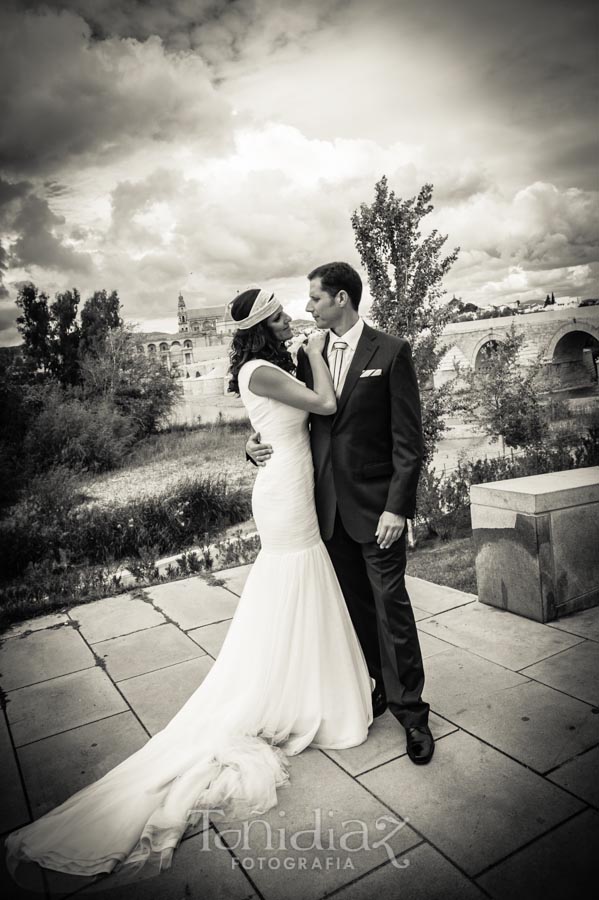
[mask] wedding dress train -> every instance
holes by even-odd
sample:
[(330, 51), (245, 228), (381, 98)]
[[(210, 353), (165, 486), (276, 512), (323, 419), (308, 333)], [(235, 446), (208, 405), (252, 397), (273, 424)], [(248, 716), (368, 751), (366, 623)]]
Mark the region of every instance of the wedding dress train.
[(258, 359), (244, 365), (239, 374), (240, 393), (253, 426), (274, 449), (267, 466), (258, 468), (252, 499), (253, 513), (263, 546), (251, 570), (222, 649), (206, 678), (169, 723), (139, 750), (103, 776), (36, 821), (11, 833), (6, 842), (8, 864), (13, 875), (20, 860), (33, 861), (47, 868), (75, 875), (93, 875), (127, 867), (139, 868), (150, 860), (166, 869), (183, 834), (207, 810), (222, 810), (226, 819), (243, 819), (265, 812), (277, 803), (277, 789), (288, 780), (286, 758), (310, 746), (341, 749), (364, 742), (372, 720), (371, 684), (362, 650), (355, 635), (334, 570), (320, 536), (313, 498), (313, 472), (306, 413), (270, 399), (258, 397), (249, 390), (249, 379), (256, 366), (271, 364)]

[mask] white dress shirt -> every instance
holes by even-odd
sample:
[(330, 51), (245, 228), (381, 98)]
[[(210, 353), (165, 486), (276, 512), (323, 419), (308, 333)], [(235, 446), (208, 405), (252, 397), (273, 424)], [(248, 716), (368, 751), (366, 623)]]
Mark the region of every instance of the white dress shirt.
[(342, 341), (346, 343), (347, 347), (343, 352), (340, 375), (336, 393), (337, 397), (339, 397), (343, 389), (349, 367), (353, 358), (356, 348), (363, 331), (364, 326), (364, 322), (360, 317), (357, 322), (346, 332), (341, 336), (336, 335), (331, 329), (329, 332), (329, 341), (327, 349), (327, 361), (332, 374), (335, 370), (335, 360), (337, 352), (332, 346), (334, 342)]

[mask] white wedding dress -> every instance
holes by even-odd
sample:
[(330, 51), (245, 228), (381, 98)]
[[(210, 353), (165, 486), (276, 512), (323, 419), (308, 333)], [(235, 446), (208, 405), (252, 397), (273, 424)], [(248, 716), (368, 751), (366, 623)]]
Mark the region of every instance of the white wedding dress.
[(320, 536), (313, 498), (313, 472), (306, 413), (249, 391), (249, 378), (257, 366), (274, 364), (256, 360), (244, 364), (239, 374), (240, 393), (253, 426), (274, 451), (266, 467), (259, 467), (251, 503), (263, 546), (251, 570), (222, 649), (208, 676), (166, 726), (124, 762), (36, 821), (11, 833), (6, 842), (8, 864), (13, 875), (20, 860), (36, 862), (47, 868), (76, 875), (94, 875), (126, 867), (139, 868), (150, 860), (160, 868), (168, 868), (175, 849), (187, 827), (196, 823), (203, 811), (221, 809), (228, 820), (260, 815), (277, 803), (276, 789), (287, 781), (286, 757), (301, 752), (306, 746), (341, 749), (363, 743), (372, 720), (371, 680), (333, 568)]

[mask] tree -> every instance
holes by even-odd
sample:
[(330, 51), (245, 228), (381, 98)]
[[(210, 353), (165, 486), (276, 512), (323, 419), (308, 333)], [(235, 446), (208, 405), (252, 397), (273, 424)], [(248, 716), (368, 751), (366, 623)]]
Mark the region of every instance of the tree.
[(88, 353), (81, 360), (83, 395), (86, 400), (109, 400), (120, 413), (134, 422), (138, 438), (157, 430), (161, 422), (182, 395), (182, 388), (177, 381), (159, 361), (145, 354), (139, 341), (133, 333), (124, 326), (107, 332), (102, 346), (96, 354)]
[(110, 330), (122, 328), (123, 324), (120, 314), (121, 305), (117, 291), (112, 291), (109, 295), (105, 290), (95, 291), (93, 295), (86, 300), (81, 312), (81, 328), (82, 332), (81, 353), (89, 352), (97, 354), (101, 349)]
[(465, 415), (467, 421), (475, 423), (493, 441), (502, 440), (503, 448), (535, 448), (540, 446), (547, 434), (547, 425), (540, 402), (536, 380), (542, 365), (540, 358), (525, 368), (520, 367), (519, 355), (525, 340), (525, 334), (516, 332), (514, 322), (503, 340), (495, 342), (489, 346), (477, 371), (463, 369), (456, 365), (456, 370), (463, 387), (457, 391), (456, 408)]
[(51, 334), (51, 317), (48, 305), (48, 297), (46, 293), (42, 292), (32, 283), (26, 283), (19, 288), (16, 304), (23, 312), (17, 319), (17, 327), (24, 340), (24, 355), (27, 360), (34, 368), (39, 369), (44, 373), (49, 370), (52, 355)]
[(87, 354), (97, 354), (101, 352), (110, 331), (121, 328), (123, 324), (120, 314), (120, 302), (117, 292), (96, 291), (82, 306), (79, 325), (78, 314), (81, 299), (78, 289), (57, 293), (53, 302), (49, 306), (47, 294), (38, 290), (35, 285), (29, 283), (22, 286), (18, 294), (17, 303), (24, 312), (17, 320), (19, 330), (23, 337), (27, 362), (36, 375), (48, 376), (60, 382), (64, 386), (81, 384), (80, 361)]
[(372, 299), (371, 316), (376, 324), (386, 332), (406, 338), (410, 343), (422, 393), (423, 427), (426, 451), (425, 462), (429, 462), (444, 428), (443, 419), (450, 397), (449, 387), (433, 387), (433, 375), (445, 350), (440, 341), (442, 332), (451, 317), (452, 308), (439, 302), (443, 294), (442, 280), (457, 258), (459, 248), (454, 249), (448, 256), (442, 256), (442, 250), (447, 238), (434, 229), (424, 238), (420, 229), (422, 221), (434, 208), (431, 202), (434, 186), (426, 183), (416, 196), (404, 201), (389, 190), (387, 179), (384, 175), (375, 186), (375, 196), (372, 205), (363, 204), (353, 214), (351, 220), (357, 247), (363, 265), (367, 272)]
[(55, 300), (50, 307), (51, 325), (51, 336), (50, 340), (51, 354), (49, 369), (52, 375), (63, 385), (76, 385), (79, 381), (79, 366), (78, 361), (81, 332), (77, 319), (80, 295), (77, 289), (55, 294)]

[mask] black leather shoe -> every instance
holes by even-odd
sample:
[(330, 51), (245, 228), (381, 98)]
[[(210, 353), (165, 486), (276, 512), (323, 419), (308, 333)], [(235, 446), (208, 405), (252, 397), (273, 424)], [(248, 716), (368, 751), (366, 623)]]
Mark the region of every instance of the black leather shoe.
[(431, 759), (434, 752), (434, 739), (428, 725), (418, 727), (412, 727), (406, 728), (407, 741), (406, 744), (407, 754), (414, 764), (427, 764)]
[(372, 697), (373, 717), (375, 718), (383, 714), (387, 708), (387, 699), (383, 689), (377, 685), (372, 693)]

